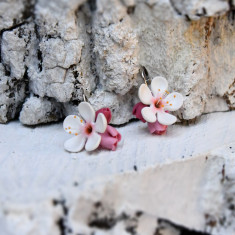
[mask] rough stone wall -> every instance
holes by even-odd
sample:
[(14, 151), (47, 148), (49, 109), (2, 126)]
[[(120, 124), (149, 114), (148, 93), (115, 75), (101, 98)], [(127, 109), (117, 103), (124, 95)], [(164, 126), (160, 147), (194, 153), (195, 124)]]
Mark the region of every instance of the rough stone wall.
[(192, 0), (188, 1), (162, 0), (70, 0), (5, 0), (0, 2), (0, 122), (5, 123), (12, 119), (19, 117), (22, 124), (31, 125), (59, 120), (69, 113), (77, 112), (77, 105), (82, 99), (83, 92), (95, 109), (107, 106), (113, 111), (112, 124), (122, 124), (128, 122), (132, 117), (131, 110), (137, 99), (136, 93), (138, 86), (142, 81), (138, 73), (141, 65), (145, 66), (152, 77), (159, 75), (166, 77), (170, 84), (170, 90), (176, 90), (182, 93), (186, 99), (184, 105), (177, 114), (180, 120), (191, 120), (204, 113), (218, 111), (224, 111), (235, 108), (235, 28), (234, 1), (210, 0), (206, 1)]

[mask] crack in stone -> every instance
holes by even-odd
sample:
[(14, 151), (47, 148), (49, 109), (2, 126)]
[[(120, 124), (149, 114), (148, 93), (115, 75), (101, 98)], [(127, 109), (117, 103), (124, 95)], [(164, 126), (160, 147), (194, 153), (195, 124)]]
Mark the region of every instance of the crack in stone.
[(169, 2), (171, 5), (173, 9), (177, 14), (181, 16), (182, 14), (182, 13), (176, 6), (174, 0), (169, 0)]
[(185, 227), (180, 225), (178, 225), (171, 221), (163, 218), (159, 218), (161, 219), (158, 219), (158, 224), (159, 224), (155, 231), (154, 235), (162, 235), (164, 231), (164, 229), (166, 233), (168, 229), (169, 231), (169, 228), (172, 228), (176, 231), (181, 232), (178, 234), (183, 235), (210, 235), (209, 233), (205, 232), (196, 231)]

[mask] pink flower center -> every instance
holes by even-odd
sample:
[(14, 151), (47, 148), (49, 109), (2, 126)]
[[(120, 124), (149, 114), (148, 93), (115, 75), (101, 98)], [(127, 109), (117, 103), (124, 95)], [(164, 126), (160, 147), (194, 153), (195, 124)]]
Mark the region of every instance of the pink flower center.
[(93, 129), (93, 127), (91, 123), (87, 123), (84, 129), (86, 135), (90, 135), (92, 133)]
[(161, 99), (156, 99), (154, 102), (154, 106), (158, 109), (160, 109), (164, 107), (164, 106)]

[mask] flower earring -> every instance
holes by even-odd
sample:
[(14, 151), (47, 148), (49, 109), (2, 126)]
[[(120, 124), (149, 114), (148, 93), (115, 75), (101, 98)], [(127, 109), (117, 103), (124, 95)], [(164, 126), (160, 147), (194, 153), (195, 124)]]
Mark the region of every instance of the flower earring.
[(159, 76), (154, 78), (151, 82), (151, 91), (149, 88), (147, 83), (148, 77), (147, 70), (143, 67), (141, 75), (145, 81), (145, 84), (142, 84), (139, 88), (138, 95), (141, 102), (136, 104), (133, 109), (133, 114), (139, 119), (143, 122), (147, 122), (150, 133), (160, 135), (165, 133), (168, 126), (173, 124), (178, 120), (175, 116), (169, 113), (171, 111), (176, 111), (182, 106), (183, 102), (183, 97), (179, 92), (174, 92), (170, 94), (167, 90), (168, 86), (168, 81), (164, 78)]
[(66, 117), (63, 123), (64, 130), (68, 133), (76, 136), (71, 138), (64, 143), (64, 147), (66, 151), (73, 152), (78, 152), (82, 150), (85, 146), (86, 151), (92, 151), (98, 148), (98, 147), (107, 149), (112, 150), (116, 150), (117, 144), (121, 140), (121, 136), (119, 132), (114, 128), (108, 125), (111, 119), (111, 113), (110, 109), (106, 108), (101, 109), (96, 112), (91, 105), (87, 102), (81, 102), (78, 107), (78, 110), (82, 118), (76, 115), (70, 115)]

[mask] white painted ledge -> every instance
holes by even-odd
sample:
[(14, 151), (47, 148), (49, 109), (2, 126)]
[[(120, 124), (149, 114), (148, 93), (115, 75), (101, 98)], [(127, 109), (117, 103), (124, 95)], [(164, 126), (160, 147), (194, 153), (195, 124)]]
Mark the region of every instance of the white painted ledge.
[[(132, 123), (124, 127), (118, 128), (123, 138), (123, 143), (116, 152), (99, 150), (91, 154), (84, 152), (73, 154), (68, 153), (63, 150), (63, 143), (70, 136), (63, 131), (62, 124), (47, 125), (34, 128), (25, 127), (17, 122), (12, 122), (6, 125), (0, 125), (0, 204), (0, 215), (7, 221), (13, 217), (21, 221), (21, 217), (16, 216), (22, 213), (33, 213), (38, 219), (42, 215), (38, 212), (41, 205), (45, 210), (44, 215), (51, 224), (46, 232), (36, 234), (47, 234), (49, 230), (56, 234), (58, 229), (54, 222), (62, 212), (55, 212), (54, 208), (50, 202), (54, 198), (63, 197), (68, 205), (69, 211), (67, 218), (69, 226), (77, 233), (83, 229), (85, 235), (92, 231), (86, 223), (88, 214), (92, 211), (91, 205), (99, 200), (111, 208), (117, 213), (121, 213), (122, 209), (129, 213), (140, 210), (154, 218), (164, 218), (187, 227), (203, 231), (208, 219), (205, 214), (209, 214), (209, 221), (214, 216), (216, 220), (226, 213), (228, 205), (224, 202), (224, 198), (235, 195), (235, 189), (228, 183), (221, 186), (222, 169), (225, 164), (229, 178), (234, 182), (235, 178), (232, 160), (235, 156), (232, 148), (235, 148), (235, 112), (227, 112), (225, 113), (216, 113), (203, 116), (199, 122), (194, 125), (186, 126), (176, 125), (169, 128), (167, 134), (163, 136), (153, 136), (148, 133), (147, 125), (139, 122)], [(221, 234), (223, 225), (215, 228), (215, 234)], [(115, 227), (106, 234), (116, 234), (115, 231), (119, 231)], [(19, 228), (15, 225), (19, 235), (31, 234), (24, 232), (20, 233)], [(233, 231), (233, 223), (225, 233), (230, 235), (229, 230)], [(85, 213), (83, 205), (87, 205), (90, 209)], [(78, 208), (84, 212), (78, 217)], [(138, 173), (134, 172), (136, 166)], [(9, 229), (7, 224), (5, 230)], [(7, 215), (3, 213), (7, 210)]]
[[(13, 192), (19, 194), (28, 190), (30, 185), (30, 194), (24, 194), (23, 199), (29, 195), (28, 199), (46, 195), (38, 194), (37, 190), (45, 190), (47, 193), (51, 191), (56, 190), (58, 186), (64, 188), (76, 181), (80, 183), (102, 176), (112, 175), (121, 172), (133, 171), (134, 165), (139, 169), (144, 169), (148, 167), (172, 162), (184, 158), (188, 158), (202, 154), (219, 147), (235, 141), (235, 112), (229, 112), (225, 113), (217, 113), (203, 116), (197, 125), (185, 126), (176, 125), (169, 128), (167, 134), (163, 136), (154, 136), (150, 135), (147, 129), (147, 125), (140, 122), (135, 122), (118, 129), (122, 135), (123, 139), (123, 145), (115, 152), (103, 150), (99, 150), (89, 154), (84, 151), (76, 154), (72, 154), (64, 151), (63, 146), (64, 141), (72, 136), (65, 133), (62, 127), (62, 123), (42, 126), (33, 128), (25, 127), (18, 122), (12, 122), (6, 125), (0, 125), (0, 174), (1, 188), (5, 191), (0, 195), (0, 199), (6, 196), (10, 199), (16, 200), (15, 195), (8, 195), (8, 189)], [(18, 195), (17, 200), (21, 198)], [(36, 195), (32, 196), (35, 191)]]

